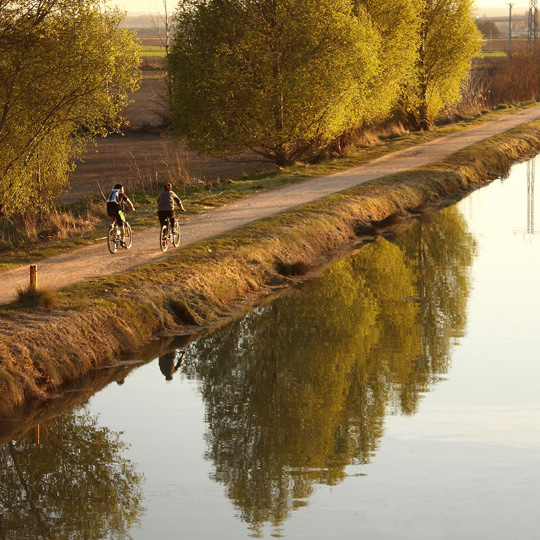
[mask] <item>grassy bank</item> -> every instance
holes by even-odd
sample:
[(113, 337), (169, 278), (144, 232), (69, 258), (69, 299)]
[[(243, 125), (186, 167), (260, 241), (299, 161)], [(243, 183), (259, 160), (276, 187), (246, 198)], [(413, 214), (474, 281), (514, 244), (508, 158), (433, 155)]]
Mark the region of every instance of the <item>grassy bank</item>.
[[(512, 106), (505, 106), (478, 116), (471, 116), (437, 127), (431, 131), (406, 133), (393, 131), (382, 133), (366, 133), (364, 145), (342, 157), (325, 160), (317, 164), (305, 165), (301, 164), (281, 170), (274, 169), (255, 173), (234, 179), (225, 179), (202, 186), (198, 183), (183, 190), (180, 181), (178, 187), (189, 215), (196, 214), (209, 208), (221, 206), (250, 195), (319, 176), (323, 176), (361, 165), (383, 155), (430, 141), (482, 123), (491, 121), (539, 104), (529, 103)], [(33, 263), (50, 256), (90, 244), (106, 236), (108, 227), (104, 202), (97, 198), (62, 206), (57, 213), (52, 214), (42, 228), (30, 236), (15, 227), (0, 227), (0, 272), (13, 266), (28, 263)], [(144, 189), (127, 186), (129, 194), (134, 201), (138, 211), (129, 215), (129, 222), (135, 230), (156, 224), (156, 198), (163, 184), (161, 179), (156, 183), (147, 185)]]
[(255, 223), (231, 233), (184, 249), (169, 258), (123, 274), (103, 278), (68, 288), (55, 294), (46, 307), (37, 300), (34, 308), (17, 304), (0, 307), (0, 409), (4, 412), (29, 399), (46, 396), (65, 381), (78, 378), (136, 348), (153, 335), (162, 332), (188, 332), (194, 329), (221, 323), (259, 299), (275, 287), (283, 287), (300, 279), (311, 270), (317, 268), (338, 251), (363, 241), (372, 241), (374, 237), (428, 209), (457, 198), (506, 172), (511, 163), (540, 150), (540, 121), (478, 144), (453, 156), (451, 160), (422, 169), (380, 179)]

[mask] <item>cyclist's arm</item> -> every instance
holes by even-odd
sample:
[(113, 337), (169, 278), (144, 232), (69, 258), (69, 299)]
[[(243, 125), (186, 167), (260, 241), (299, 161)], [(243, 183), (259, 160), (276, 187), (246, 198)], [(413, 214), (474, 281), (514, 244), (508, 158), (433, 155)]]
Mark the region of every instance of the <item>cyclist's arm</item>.
[(174, 194), (174, 200), (177, 204), (182, 212), (186, 212), (185, 208), (183, 207), (182, 202), (179, 197)]
[(130, 210), (130, 211), (134, 211), (135, 209), (134, 205), (133, 204), (128, 197), (125, 197), (125, 202)]

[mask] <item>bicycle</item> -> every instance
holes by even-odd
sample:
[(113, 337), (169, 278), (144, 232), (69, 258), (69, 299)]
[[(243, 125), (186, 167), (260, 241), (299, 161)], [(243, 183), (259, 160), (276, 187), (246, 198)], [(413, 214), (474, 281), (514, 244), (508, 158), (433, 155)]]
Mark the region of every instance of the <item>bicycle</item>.
[[(110, 225), (107, 238), (108, 248), (111, 254), (115, 254), (121, 244), (122, 237), (121, 236), (121, 230), (116, 221)], [(130, 249), (132, 246), (132, 230), (128, 222), (124, 220), (124, 245), (125, 249)]]
[(170, 243), (172, 243), (174, 247), (178, 247), (180, 240), (180, 234), (178, 224), (176, 221), (174, 230), (170, 218), (166, 218), (166, 224), (161, 227), (160, 234), (160, 247), (163, 252), (166, 252)]

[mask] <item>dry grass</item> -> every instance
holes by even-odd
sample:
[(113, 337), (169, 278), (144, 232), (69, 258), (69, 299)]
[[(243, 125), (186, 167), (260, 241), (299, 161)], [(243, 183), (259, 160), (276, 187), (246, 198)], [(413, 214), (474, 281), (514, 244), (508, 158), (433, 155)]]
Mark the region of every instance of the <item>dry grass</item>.
[(17, 302), (19, 306), (26, 308), (51, 309), (57, 304), (57, 298), (55, 293), (47, 289), (40, 288), (36, 288), (29, 286), (28, 288), (17, 290)]
[[(149, 164), (148, 158), (131, 155), (131, 178), (127, 183), (127, 189), (131, 192), (137, 192), (154, 196), (162, 189), (164, 184), (171, 183), (180, 194), (184, 195), (195, 187), (207, 186), (207, 183), (189, 173), (188, 164), (189, 156), (188, 151), (179, 145), (171, 145), (170, 141), (162, 137), (161, 151), (157, 157), (153, 156)], [(153, 171), (145, 174), (141, 171)]]
[(57, 294), (57, 308), (27, 311), (13, 305), (0, 309), (0, 391), (4, 410), (31, 398), (44, 395), (68, 380), (77, 378), (135, 348), (159, 331), (184, 332), (222, 322), (236, 313), (240, 306), (255, 302), (274, 288), (287, 286), (318, 267), (322, 260), (366, 239), (358, 237), (359, 232), (369, 225), (377, 236), (404, 224), (411, 216), (464, 194), (488, 182), (490, 175), (505, 174), (512, 160), (540, 149), (540, 121), (533, 128), (524, 128), (507, 133), (462, 152), (451, 162), (375, 181), (247, 226), (228, 235), (189, 247), (166, 259), (124, 274), (111, 276), (75, 286)]

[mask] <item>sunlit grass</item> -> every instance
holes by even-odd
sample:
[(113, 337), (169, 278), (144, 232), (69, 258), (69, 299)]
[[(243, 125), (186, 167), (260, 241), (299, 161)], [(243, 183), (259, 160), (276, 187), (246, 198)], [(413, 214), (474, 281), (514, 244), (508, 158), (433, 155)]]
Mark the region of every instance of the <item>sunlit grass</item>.
[(507, 57), (508, 55), (507, 51), (503, 50), (499, 50), (497, 51), (483, 51), (477, 55), (481, 58), (504, 57)]
[[(439, 138), (462, 130), (536, 105), (536, 102), (516, 106), (512, 105), (489, 111), (482, 115), (464, 118), (458, 122), (440, 126), (428, 132), (414, 132), (398, 137), (391, 136), (375, 138), (371, 145), (352, 152), (345, 156), (310, 165), (300, 164), (283, 169), (271, 168), (233, 179), (224, 179), (205, 187), (196, 187), (181, 196), (189, 215), (196, 214), (211, 207), (219, 207), (247, 196), (278, 188), (285, 185), (304, 181), (311, 178), (325, 176), (359, 166), (388, 153), (400, 150)], [(103, 218), (95, 228), (73, 237), (49, 241), (45, 244), (26, 242), (15, 245), (10, 249), (4, 246), (0, 263), (0, 270), (13, 266), (43, 259), (64, 251), (87, 245), (105, 237), (109, 222)], [(155, 225), (157, 221), (156, 212), (156, 198), (161, 186), (160, 182), (148, 191), (129, 193), (136, 205), (137, 211), (128, 214), (127, 218), (137, 235), (137, 230)], [(87, 212), (86, 201), (63, 207), (67, 212)], [(96, 208), (104, 204), (97, 197), (91, 204)]]
[[(229, 233), (178, 250), (169, 257), (124, 273), (107, 276), (76, 284), (53, 294), (57, 303), (48, 313), (39, 294), (31, 298), (29, 306), (19, 302), (0, 307), (2, 362), (0, 366), (0, 385), (4, 406), (19, 404), (30, 394), (21, 395), (12, 383), (21, 380), (25, 389), (37, 395), (70, 378), (78, 377), (136, 347), (156, 333), (167, 331), (187, 332), (223, 323), (276, 287), (285, 287), (309, 274), (338, 252), (358, 243), (362, 224), (376, 228), (392, 221), (392, 215), (404, 221), (418, 214), (415, 210), (429, 204), (434, 207), (451, 203), (471, 190), (485, 184), (495, 175), (504, 175), (513, 161), (540, 149), (540, 121), (482, 142), (460, 152), (447, 161), (423, 168), (378, 179), (265, 219), (259, 220)], [(25, 361), (20, 361), (21, 351), (26, 351)]]

